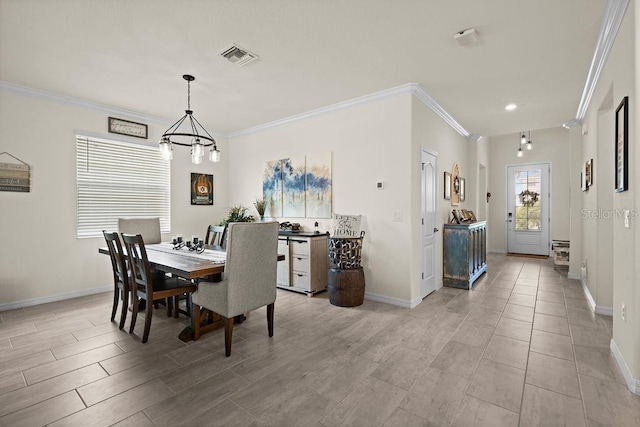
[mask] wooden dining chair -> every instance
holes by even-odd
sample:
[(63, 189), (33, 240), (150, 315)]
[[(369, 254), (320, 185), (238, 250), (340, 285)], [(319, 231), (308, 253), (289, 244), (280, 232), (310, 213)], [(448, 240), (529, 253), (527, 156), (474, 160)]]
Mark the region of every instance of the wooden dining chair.
[(153, 310), (150, 303), (160, 300), (167, 299), (167, 305), (169, 306), (173, 300), (175, 307), (175, 317), (178, 317), (178, 301), (180, 296), (184, 294), (189, 294), (195, 290), (196, 286), (190, 282), (176, 278), (167, 278), (161, 281), (154, 281), (143, 238), (140, 234), (132, 235), (126, 234), (122, 234), (122, 238), (128, 255), (131, 289), (133, 301), (133, 317), (131, 321), (129, 333), (133, 333), (138, 313), (139, 299), (148, 301), (145, 313), (145, 324), (142, 342), (146, 343), (148, 339), (151, 323)]
[(124, 256), (120, 239), (117, 232), (107, 232), (103, 230), (103, 234), (107, 244), (112, 265), (114, 284), (114, 297), (111, 317), (111, 321), (114, 321), (119, 301), (122, 300), (121, 314), (120, 315), (119, 329), (123, 329), (126, 320), (128, 304), (129, 300), (130, 288), (129, 278), (126, 261)]
[[(141, 234), (146, 244), (154, 244), (161, 243), (161, 230), (159, 217), (127, 217), (127, 218), (118, 218), (118, 232), (121, 234)], [(152, 270), (153, 277), (155, 283), (166, 280), (164, 272)], [(170, 301), (156, 301), (153, 306), (158, 309), (158, 302), (166, 305), (168, 315), (171, 315)], [(143, 301), (142, 309), (145, 307), (145, 302)]]
[(197, 292), (192, 293), (193, 311), (194, 340), (199, 339), (200, 306), (224, 317), (225, 341), (225, 355), (230, 357), (234, 317), (267, 305), (267, 323), (269, 337), (273, 336), (273, 325), (274, 305), (276, 297), (276, 276), (278, 236), (279, 226), (277, 222), (261, 222), (257, 223), (230, 223), (225, 267), (222, 281), (218, 282), (199, 281)]
[(225, 240), (226, 240), (227, 226), (209, 225), (207, 229), (205, 240), (205, 244), (210, 245), (215, 245), (220, 246), (224, 248), (226, 243)]

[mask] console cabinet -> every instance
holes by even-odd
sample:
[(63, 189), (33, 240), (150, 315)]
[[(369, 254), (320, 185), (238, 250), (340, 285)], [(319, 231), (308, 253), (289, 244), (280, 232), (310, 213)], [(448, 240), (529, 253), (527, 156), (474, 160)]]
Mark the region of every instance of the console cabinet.
[(443, 231), (443, 286), (471, 289), (474, 281), (486, 271), (486, 222), (482, 221), (469, 224), (445, 224)]
[(285, 260), (278, 262), (277, 275), (277, 287), (303, 293), (312, 296), (316, 293), (326, 289), (328, 280), (328, 234), (280, 232), (278, 239), (278, 253), (286, 256)]

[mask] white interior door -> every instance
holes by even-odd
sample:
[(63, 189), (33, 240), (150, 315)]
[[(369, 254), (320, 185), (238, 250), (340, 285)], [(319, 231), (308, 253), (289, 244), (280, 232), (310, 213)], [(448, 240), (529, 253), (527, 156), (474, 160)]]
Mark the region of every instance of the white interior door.
[(421, 193), (421, 211), (422, 221), (421, 228), (422, 254), (420, 290), (420, 295), (422, 299), (435, 290), (436, 284), (436, 271), (435, 273), (436, 257), (435, 244), (436, 240), (435, 236), (438, 231), (436, 221), (436, 173), (437, 169), (436, 164), (437, 156), (423, 149), (421, 159), (422, 165), (421, 180), (422, 178)]
[(550, 192), (549, 187), (550, 165), (549, 163), (508, 166), (507, 171), (507, 232), (508, 236), (507, 249), (508, 253), (543, 255), (549, 255), (549, 231), (550, 225), (549, 210)]

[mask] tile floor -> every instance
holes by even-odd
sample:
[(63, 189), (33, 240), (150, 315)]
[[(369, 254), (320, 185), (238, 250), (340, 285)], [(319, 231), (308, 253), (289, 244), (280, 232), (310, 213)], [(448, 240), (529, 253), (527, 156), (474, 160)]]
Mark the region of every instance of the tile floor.
[[(186, 319), (167, 318), (162, 309), (155, 312), (149, 342), (144, 345), (109, 321), (111, 295), (103, 294), (0, 313), (0, 426), (75, 425), (162, 426), (166, 425), (277, 426), (554, 426), (640, 426), (640, 397), (629, 392), (609, 350), (612, 318), (592, 314), (578, 282), (570, 280), (555, 272), (550, 262), (491, 254), (487, 272), (471, 291), (443, 288), (427, 297), (416, 309), (406, 309), (370, 301), (355, 309), (330, 306), (325, 292), (313, 298), (278, 290), (274, 338), (268, 339), (264, 308), (252, 313), (246, 322), (235, 327), (232, 357), (224, 358), (222, 331), (212, 332), (197, 342), (184, 343), (176, 339)], [(136, 331), (140, 335), (144, 321), (138, 320)]]

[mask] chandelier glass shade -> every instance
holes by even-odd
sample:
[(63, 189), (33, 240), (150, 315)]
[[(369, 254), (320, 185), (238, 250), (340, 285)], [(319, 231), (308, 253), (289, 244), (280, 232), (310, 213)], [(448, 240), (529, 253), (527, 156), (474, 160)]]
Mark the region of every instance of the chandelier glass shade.
[(187, 109), (182, 117), (166, 130), (162, 136), (159, 143), (159, 149), (163, 158), (170, 161), (173, 157), (173, 145), (191, 147), (191, 159), (193, 164), (201, 164), (205, 151), (205, 147), (210, 147), (209, 154), (209, 159), (213, 162), (220, 162), (220, 152), (217, 148), (216, 141), (194, 116), (190, 106), (190, 83), (195, 80), (195, 77), (188, 75), (183, 75), (183, 79), (187, 81), (188, 86), (187, 97)]

